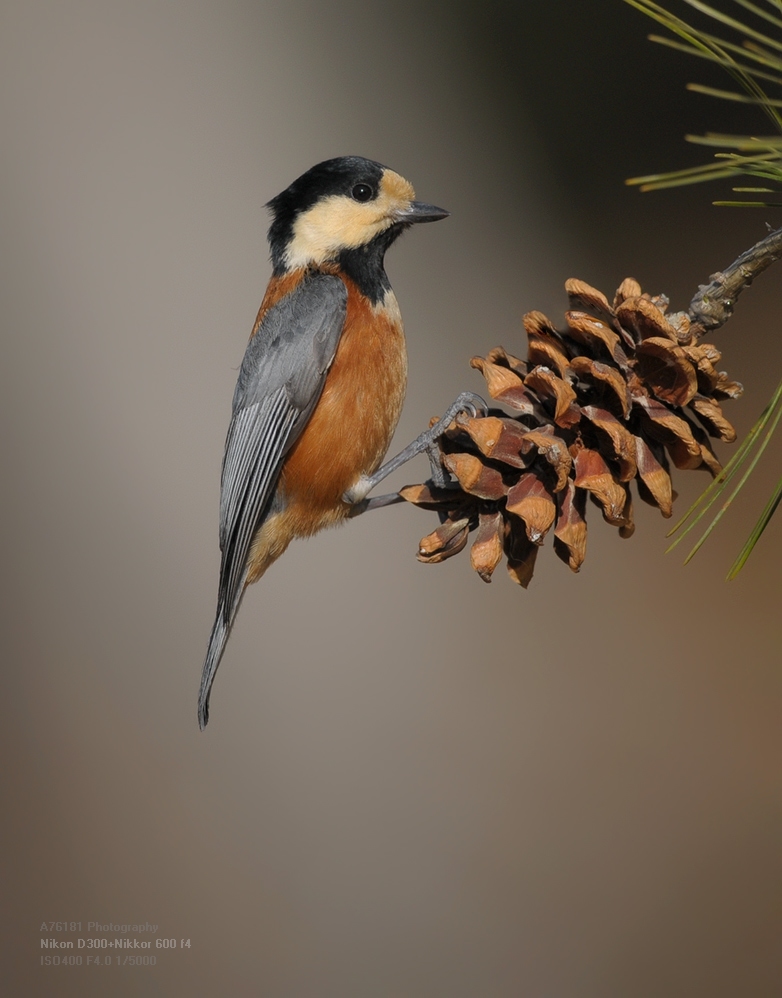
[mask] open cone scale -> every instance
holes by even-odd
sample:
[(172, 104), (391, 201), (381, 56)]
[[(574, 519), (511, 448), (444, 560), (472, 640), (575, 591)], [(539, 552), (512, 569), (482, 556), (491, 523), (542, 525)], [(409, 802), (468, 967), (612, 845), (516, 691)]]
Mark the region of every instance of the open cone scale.
[(440, 440), (441, 463), (453, 480), (453, 487), (439, 489), (430, 483), (406, 487), (400, 493), (408, 502), (439, 512), (441, 524), (420, 542), (418, 559), (436, 564), (465, 549), (471, 532), (475, 531), (470, 556), (472, 567), (488, 583), (504, 554), (510, 576), (525, 588), (532, 577), (537, 552), (548, 533), (553, 532), (555, 553), (577, 572), (586, 553), (588, 499), (601, 510), (604, 519), (627, 538), (634, 532), (631, 482), (640, 498), (670, 517), (675, 496), (670, 477), (670, 463), (679, 469), (704, 468), (716, 476), (721, 467), (709, 443), (709, 436), (731, 443), (737, 435), (723, 414), (720, 402), (740, 396), (743, 387), (715, 368), (721, 353), (711, 344), (699, 343), (686, 313), (667, 314), (668, 298), (643, 294), (637, 280), (623, 280), (611, 303), (602, 293), (579, 280), (565, 282), (571, 306), (564, 330), (558, 330), (543, 313), (534, 310), (523, 317), (528, 342), (526, 362), (498, 347), (470, 363), (484, 375), (490, 397), (511, 411), (492, 409), (483, 417), (459, 416)]

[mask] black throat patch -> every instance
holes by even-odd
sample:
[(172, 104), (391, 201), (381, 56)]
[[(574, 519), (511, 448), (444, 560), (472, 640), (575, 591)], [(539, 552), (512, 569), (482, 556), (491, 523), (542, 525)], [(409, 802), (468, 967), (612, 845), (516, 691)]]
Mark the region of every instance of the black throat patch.
[(378, 235), (369, 243), (360, 247), (342, 250), (335, 259), (344, 274), (353, 280), (363, 295), (374, 305), (379, 303), (391, 286), (384, 268), (384, 254), (407, 226), (397, 223)]

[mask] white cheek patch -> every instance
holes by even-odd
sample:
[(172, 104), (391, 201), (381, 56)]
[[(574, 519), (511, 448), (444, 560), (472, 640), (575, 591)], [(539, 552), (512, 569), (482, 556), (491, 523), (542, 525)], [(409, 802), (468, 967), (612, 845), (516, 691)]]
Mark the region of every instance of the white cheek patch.
[(378, 197), (370, 202), (360, 203), (346, 195), (335, 195), (322, 199), (297, 219), (293, 227), (292, 237), (286, 249), (285, 260), (289, 269), (311, 265), (317, 265), (333, 259), (340, 251), (364, 245), (397, 221), (398, 213), (407, 210), (415, 195), (412, 186), (394, 171), (386, 170), (381, 180)]
[(363, 204), (356, 202), (345, 196), (337, 195), (322, 200), (298, 218), (293, 227), (293, 234), (286, 251), (286, 260), (288, 267), (293, 268), (310, 264), (319, 264), (331, 259), (342, 249), (358, 247), (368, 242), (393, 223), (386, 205), (381, 205), (378, 200)]

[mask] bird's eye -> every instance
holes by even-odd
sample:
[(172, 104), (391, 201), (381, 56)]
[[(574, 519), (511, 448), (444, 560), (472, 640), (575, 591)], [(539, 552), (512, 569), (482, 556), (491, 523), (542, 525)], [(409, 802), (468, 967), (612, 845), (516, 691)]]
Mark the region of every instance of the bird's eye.
[(359, 202), (368, 202), (373, 196), (373, 188), (367, 184), (362, 183), (355, 185), (352, 189), (352, 197)]

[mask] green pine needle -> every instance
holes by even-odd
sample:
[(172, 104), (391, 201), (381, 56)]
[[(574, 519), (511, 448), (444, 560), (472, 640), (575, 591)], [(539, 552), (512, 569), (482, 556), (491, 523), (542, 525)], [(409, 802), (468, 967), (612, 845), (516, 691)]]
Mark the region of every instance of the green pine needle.
[[(685, 559), (685, 565), (691, 560), (717, 525), (750, 476), (771, 440), (782, 415), (782, 382), (780, 382), (770, 402), (731, 460), (673, 528), (668, 533), (669, 537), (679, 531), (696, 510), (701, 507), (697, 514), (665, 552), (671, 551), (689, 534), (726, 490), (729, 484), (751, 456), (749, 465), (736, 486)], [(775, 494), (770, 500), (732, 569), (732, 579), (745, 562), (780, 501)], [(770, 422), (770, 427), (759, 443), (759, 436)]]
[(731, 581), (737, 576), (747, 560), (782, 499), (782, 479), (781, 477), (774, 491), (745, 545), (727, 575), (726, 580)]
[(782, 136), (763, 136), (751, 137), (709, 132), (702, 136), (690, 134), (685, 135), (685, 139), (688, 143), (725, 148), (732, 148), (745, 152), (763, 152), (773, 155), (782, 154)]
[(726, 91), (711, 87), (695, 83), (686, 84), (686, 89), (690, 91), (707, 95), (730, 101), (744, 103), (759, 105), (766, 107), (782, 107), (782, 100), (772, 99), (765, 95), (761, 97), (747, 95), (730, 91)]
[[(782, 77), (744, 64), (740, 64), (729, 58), (723, 59), (710, 52), (704, 52), (690, 46), (662, 36), (654, 35), (649, 35), (649, 40), (698, 58), (707, 59), (725, 68), (736, 68), (759, 79), (782, 85)], [(757, 54), (751, 54), (743, 48), (736, 46), (737, 52), (764, 65), (769, 65), (773, 68), (782, 68), (782, 60), (773, 59), (769, 60)], [(723, 46), (727, 48), (727, 44), (723, 41)]]
[(782, 202), (760, 201), (742, 201), (720, 200), (716, 200), (711, 203), (718, 207), (756, 208), (782, 208)]
[(757, 435), (763, 428), (769, 417), (770, 404), (755, 425), (750, 431), (729, 462), (692, 505), (684, 515), (668, 532), (667, 537), (671, 537), (680, 530), (695, 511), (701, 506), (703, 507), (675, 541), (671, 544), (665, 553), (670, 553), (697, 524), (720, 496), (731, 480), (739, 470)]

